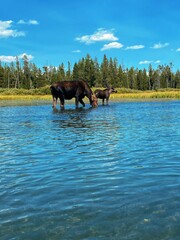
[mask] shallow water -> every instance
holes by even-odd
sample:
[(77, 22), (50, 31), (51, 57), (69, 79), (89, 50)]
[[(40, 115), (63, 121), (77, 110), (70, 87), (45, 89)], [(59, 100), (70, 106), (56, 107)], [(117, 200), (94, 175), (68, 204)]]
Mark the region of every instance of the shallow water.
[(65, 111), (53, 111), (50, 105), (22, 106), (0, 107), (0, 170), (1, 174), (0, 181), (0, 240), (43, 239), (68, 239), (79, 240), (83, 239), (94, 240), (99, 239), (124, 240), (167, 240), (174, 240), (179, 239), (180, 233), (180, 118), (180, 101), (170, 101), (168, 102), (125, 102), (121, 103), (111, 102), (109, 106), (100, 106), (96, 109), (88, 108), (75, 110), (73, 105), (67, 103)]

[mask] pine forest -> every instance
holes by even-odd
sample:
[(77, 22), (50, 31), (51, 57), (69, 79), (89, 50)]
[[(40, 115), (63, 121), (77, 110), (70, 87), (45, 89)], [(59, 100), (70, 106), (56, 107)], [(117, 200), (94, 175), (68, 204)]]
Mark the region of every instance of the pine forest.
[(146, 90), (156, 90), (164, 88), (180, 88), (180, 71), (173, 72), (173, 64), (169, 62), (169, 65), (159, 65), (155, 70), (150, 63), (147, 69), (140, 69), (132, 67), (128, 68), (124, 67), (122, 64), (118, 64), (117, 58), (110, 58), (109, 60), (105, 54), (101, 63), (98, 62), (97, 58), (93, 59), (88, 53), (86, 57), (81, 59), (72, 66), (69, 61), (67, 68), (62, 62), (58, 67), (48, 66), (44, 66), (42, 69), (37, 67), (34, 63), (28, 61), (27, 55), (23, 59), (21, 62), (17, 57), (16, 61), (9, 64), (2, 64), (0, 61), (0, 88), (34, 89), (47, 86), (57, 81), (68, 80), (75, 80), (82, 79), (87, 81), (91, 87), (103, 87), (112, 86), (118, 88), (126, 88), (145, 91)]

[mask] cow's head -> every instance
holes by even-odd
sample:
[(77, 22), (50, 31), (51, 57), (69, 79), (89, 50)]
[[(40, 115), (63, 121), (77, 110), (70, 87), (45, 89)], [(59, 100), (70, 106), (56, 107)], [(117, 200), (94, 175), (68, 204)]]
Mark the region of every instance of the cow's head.
[(114, 89), (114, 87), (110, 87), (109, 89), (108, 87), (109, 93), (117, 93), (117, 90)]
[(98, 100), (96, 96), (94, 95), (96, 94), (92, 94), (91, 97), (91, 104), (93, 108), (94, 106), (94, 108), (98, 106)]

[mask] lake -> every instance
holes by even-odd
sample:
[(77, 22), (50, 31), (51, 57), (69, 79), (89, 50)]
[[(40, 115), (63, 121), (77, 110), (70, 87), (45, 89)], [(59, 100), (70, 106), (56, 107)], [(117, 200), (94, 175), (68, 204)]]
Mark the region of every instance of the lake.
[(100, 106), (92, 110), (87, 103), (85, 108), (76, 110), (74, 105), (67, 102), (65, 111), (53, 111), (50, 104), (44, 104), (25, 106), (10, 106), (0, 107), (0, 174), (0, 240), (56, 240), (95, 240), (99, 239), (122, 240), (178, 240), (180, 235), (180, 101), (132, 102), (110, 102), (109, 106)]

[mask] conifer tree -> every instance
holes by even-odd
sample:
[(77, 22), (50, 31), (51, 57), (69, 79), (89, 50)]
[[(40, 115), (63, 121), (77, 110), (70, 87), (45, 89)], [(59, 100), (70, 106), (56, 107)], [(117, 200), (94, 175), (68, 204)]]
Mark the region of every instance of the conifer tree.
[(103, 60), (103, 61), (101, 65), (101, 69), (102, 81), (102, 85), (103, 87), (107, 87), (109, 85), (108, 76), (108, 69), (109, 63), (107, 58), (105, 54), (104, 53)]
[(64, 64), (63, 63), (58, 67), (57, 72), (57, 77), (58, 81), (66, 80), (65, 79), (65, 75)]
[(131, 67), (127, 73), (128, 77), (129, 87), (131, 89), (136, 89), (137, 85), (138, 84), (134, 84), (136, 83), (135, 80), (136, 76), (135, 75), (135, 71), (133, 67)]
[(21, 70), (20, 63), (18, 57), (16, 57), (16, 77), (15, 88), (20, 88), (20, 84)]
[(32, 86), (32, 84), (30, 76), (30, 72), (28, 59), (26, 55), (24, 55), (23, 58), (23, 79), (22, 86), (25, 88), (30, 89)]
[(79, 64), (75, 63), (73, 69), (73, 80), (78, 80), (79, 79), (78, 70), (78, 65)]
[(97, 87), (101, 87), (102, 85), (101, 86), (102, 81), (101, 76), (100, 68), (97, 58), (95, 58), (94, 61), (94, 68), (95, 82), (95, 86)]
[(180, 88), (180, 70), (177, 70), (174, 77), (174, 88)]
[(149, 86), (149, 90), (152, 90), (154, 88), (154, 84), (153, 73), (152, 65), (150, 63), (149, 68), (149, 81), (148, 79)]
[(71, 65), (69, 61), (68, 62), (68, 68), (66, 72), (66, 80), (71, 80), (72, 79), (71, 72)]
[(118, 87), (122, 88), (123, 86), (123, 82), (124, 74), (121, 64), (118, 69), (118, 83), (117, 87)]
[(0, 88), (1, 88), (5, 87), (4, 80), (4, 69), (1, 64), (1, 60), (0, 62)]

